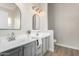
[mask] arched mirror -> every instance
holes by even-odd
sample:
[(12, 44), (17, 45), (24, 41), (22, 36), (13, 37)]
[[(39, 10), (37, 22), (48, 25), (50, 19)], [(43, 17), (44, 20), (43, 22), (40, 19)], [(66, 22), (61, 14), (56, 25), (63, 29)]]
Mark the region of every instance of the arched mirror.
[(40, 19), (39, 15), (35, 14), (33, 16), (32, 23), (33, 21), (32, 25), (32, 29), (35, 30), (40, 30)]
[(20, 26), (21, 14), (20, 10), (16, 4), (12, 3), (0, 3), (0, 29), (20, 29)]

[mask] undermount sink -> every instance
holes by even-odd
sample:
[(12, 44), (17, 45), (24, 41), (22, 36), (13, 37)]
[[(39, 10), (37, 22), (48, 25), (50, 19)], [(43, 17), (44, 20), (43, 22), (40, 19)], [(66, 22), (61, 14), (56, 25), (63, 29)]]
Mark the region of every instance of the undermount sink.
[(27, 38), (25, 35), (19, 35), (15, 37), (15, 40), (9, 41), (8, 42), (8, 37), (7, 36), (3, 37), (0, 37), (0, 46), (3, 45), (5, 45), (13, 43), (17, 43), (22, 42), (28, 39)]
[(34, 33), (30, 35), (32, 38), (42, 38), (50, 35), (48, 34), (50, 33), (45, 33), (39, 32), (41, 33)]

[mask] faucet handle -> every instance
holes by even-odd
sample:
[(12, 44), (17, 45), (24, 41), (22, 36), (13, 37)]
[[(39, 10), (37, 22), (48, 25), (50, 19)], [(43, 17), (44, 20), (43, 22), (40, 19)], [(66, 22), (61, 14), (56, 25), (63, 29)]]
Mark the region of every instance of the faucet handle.
[(15, 33), (13, 31), (8, 38), (8, 41), (12, 41), (15, 40)]
[(15, 33), (13, 32), (12, 32), (10, 37), (15, 37)]
[(11, 35), (15, 35), (14, 31), (13, 33), (12, 31)]

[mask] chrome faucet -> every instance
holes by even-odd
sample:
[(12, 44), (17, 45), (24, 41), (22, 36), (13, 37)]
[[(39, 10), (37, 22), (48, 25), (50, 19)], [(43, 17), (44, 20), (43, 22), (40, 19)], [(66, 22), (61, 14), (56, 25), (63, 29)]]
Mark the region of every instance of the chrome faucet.
[(12, 41), (15, 40), (15, 33), (13, 31), (9, 37), (8, 36), (8, 41)]

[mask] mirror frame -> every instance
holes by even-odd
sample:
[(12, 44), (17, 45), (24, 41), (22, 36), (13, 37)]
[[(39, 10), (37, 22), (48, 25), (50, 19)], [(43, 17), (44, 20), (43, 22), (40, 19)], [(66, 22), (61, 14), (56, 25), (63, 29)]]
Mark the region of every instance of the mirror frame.
[[(36, 14), (35, 13), (32, 17), (32, 30), (36, 30), (40, 30), (40, 16)], [(38, 26), (37, 26), (36, 21), (38, 20), (39, 21)], [(36, 16), (38, 16), (38, 19), (36, 19)], [(37, 27), (39, 28), (37, 29), (36, 27)]]
[[(19, 7), (16, 3), (12, 3), (16, 5), (20, 12), (20, 28), (16, 29), (0, 29), (1, 30), (21, 30), (21, 23), (22, 15), (21, 11)], [(9, 4), (11, 4), (10, 2)]]

